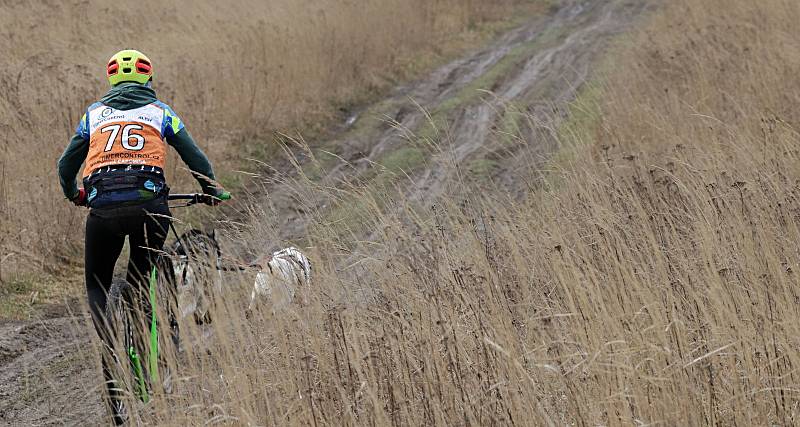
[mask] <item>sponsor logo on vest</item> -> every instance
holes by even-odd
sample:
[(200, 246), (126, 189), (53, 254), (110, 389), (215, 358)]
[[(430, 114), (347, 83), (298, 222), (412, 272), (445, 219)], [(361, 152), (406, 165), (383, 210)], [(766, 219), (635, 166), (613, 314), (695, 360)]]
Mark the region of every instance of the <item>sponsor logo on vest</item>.
[(155, 122), (156, 122), (157, 118), (152, 116), (141, 115), (136, 118), (140, 121), (146, 122), (151, 124)]
[(138, 153), (124, 152), (118, 152), (104, 155), (100, 157), (99, 161), (100, 163), (112, 160), (129, 159), (145, 159), (160, 160), (161, 157), (158, 155), (142, 154)]

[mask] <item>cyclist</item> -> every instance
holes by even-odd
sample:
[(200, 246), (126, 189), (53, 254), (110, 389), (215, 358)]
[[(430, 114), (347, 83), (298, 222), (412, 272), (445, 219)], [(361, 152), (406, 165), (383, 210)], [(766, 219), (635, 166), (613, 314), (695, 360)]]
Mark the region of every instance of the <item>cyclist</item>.
[[(170, 213), (166, 199), (168, 191), (164, 174), (167, 158), (167, 144), (174, 148), (199, 182), (204, 192), (224, 201), (230, 199), (230, 194), (217, 184), (210, 162), (196, 144), (181, 120), (169, 106), (158, 100), (152, 86), (153, 66), (148, 57), (136, 50), (122, 50), (111, 57), (107, 64), (106, 72), (111, 88), (103, 98), (89, 106), (79, 123), (75, 133), (58, 163), (60, 183), (65, 196), (77, 206), (88, 206), (90, 210), (86, 223), (85, 244), (85, 275), (87, 295), (95, 330), (103, 341), (112, 346), (104, 317), (107, 294), (111, 286), (114, 267), (123, 247), (125, 236), (129, 238), (130, 256), (127, 272), (127, 282), (141, 290), (148, 289), (148, 275), (166, 238)], [(108, 362), (102, 357), (109, 404), (116, 424), (124, 423), (126, 416), (119, 394), (119, 388), (112, 377)], [(83, 189), (76, 185), (76, 176), (85, 161), (82, 173)]]

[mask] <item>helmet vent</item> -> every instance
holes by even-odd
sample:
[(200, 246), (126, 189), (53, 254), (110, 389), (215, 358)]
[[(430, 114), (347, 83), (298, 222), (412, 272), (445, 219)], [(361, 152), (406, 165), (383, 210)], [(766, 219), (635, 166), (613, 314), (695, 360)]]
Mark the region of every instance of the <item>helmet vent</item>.
[(150, 66), (150, 62), (144, 60), (144, 59), (140, 59), (136, 61), (136, 71), (141, 74), (148, 74), (152, 73), (153, 69), (153, 68), (154, 67)]
[(113, 87), (124, 82), (133, 82), (141, 84), (145, 84), (152, 79), (154, 72), (152, 63), (144, 54), (136, 50), (129, 49), (118, 52), (109, 59), (106, 65), (106, 74), (109, 82)]
[(109, 63), (107, 67), (107, 73), (109, 76), (117, 74), (119, 67), (119, 66), (116, 60), (114, 60)]

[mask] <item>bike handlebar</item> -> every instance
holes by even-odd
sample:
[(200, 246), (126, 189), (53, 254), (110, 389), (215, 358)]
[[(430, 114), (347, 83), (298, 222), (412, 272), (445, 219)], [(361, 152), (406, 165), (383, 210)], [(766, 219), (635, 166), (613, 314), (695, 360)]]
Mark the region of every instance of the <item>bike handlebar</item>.
[(211, 195), (199, 193), (193, 193), (189, 194), (169, 194), (167, 198), (170, 200), (179, 200), (186, 201), (186, 203), (179, 206), (189, 206), (194, 205), (200, 203), (212, 206), (221, 202), (223, 199)]

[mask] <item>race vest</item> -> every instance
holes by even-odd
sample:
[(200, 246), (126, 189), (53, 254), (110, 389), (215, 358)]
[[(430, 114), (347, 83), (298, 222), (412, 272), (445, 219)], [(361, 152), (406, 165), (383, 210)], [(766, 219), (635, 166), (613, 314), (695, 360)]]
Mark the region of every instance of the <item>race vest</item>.
[(84, 179), (100, 168), (113, 165), (132, 165), (165, 168), (167, 145), (164, 138), (165, 124), (173, 119), (170, 109), (159, 102), (147, 105), (131, 110), (117, 110), (99, 103), (93, 105), (87, 112), (82, 124), (89, 143), (89, 149), (83, 173)]

